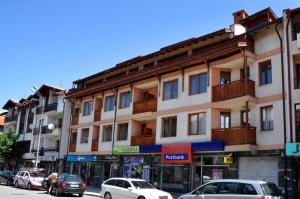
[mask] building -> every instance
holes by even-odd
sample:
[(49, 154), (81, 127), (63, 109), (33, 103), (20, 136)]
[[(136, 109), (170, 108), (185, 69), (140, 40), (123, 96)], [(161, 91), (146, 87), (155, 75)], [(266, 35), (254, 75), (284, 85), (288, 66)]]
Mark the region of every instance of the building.
[(4, 130), (4, 124), (5, 116), (7, 113), (8, 112), (3, 112), (1, 113), (0, 114), (0, 132), (3, 132)]
[[(29, 96), (27, 99), (22, 99), (18, 101), (10, 100), (4, 105), (3, 109), (6, 109), (8, 112), (5, 119), (4, 127), (6, 132), (10, 128), (12, 128), (20, 134), (19, 141), (26, 142), (26, 152), (23, 157), (25, 163), (19, 167), (31, 167), (35, 166), (38, 148), (39, 148), (39, 159), (38, 164), (39, 166), (48, 170), (58, 170), (62, 171), (64, 158), (67, 149), (66, 145), (68, 132), (62, 133), (63, 130), (67, 131), (69, 127), (68, 121), (70, 117), (70, 109), (70, 105), (68, 101), (64, 99), (66, 90), (48, 85), (42, 85), (34, 94)], [(67, 121), (62, 122), (66, 116)]]

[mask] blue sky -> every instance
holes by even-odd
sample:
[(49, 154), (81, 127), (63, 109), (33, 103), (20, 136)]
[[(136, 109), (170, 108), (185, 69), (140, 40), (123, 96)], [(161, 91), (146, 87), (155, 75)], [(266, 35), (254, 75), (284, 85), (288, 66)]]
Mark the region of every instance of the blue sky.
[(72, 81), (100, 71), (113, 66), (118, 63), (139, 55), (143, 55), (155, 51), (164, 46), (193, 37), (199, 36), (228, 26), (233, 22), (232, 13), (243, 8), (250, 14), (270, 6), (278, 16), (282, 16), (282, 9), (300, 7), (300, 0), (275, 0), (271, 1), (263, 0), (180, 0), (69, 0), (0, 0), (0, 72), (1, 76), (0, 91), (0, 108), (10, 98), (17, 99), (31, 95), (30, 88), (34, 85), (40, 86), (43, 82), (66, 88), (72, 88)]

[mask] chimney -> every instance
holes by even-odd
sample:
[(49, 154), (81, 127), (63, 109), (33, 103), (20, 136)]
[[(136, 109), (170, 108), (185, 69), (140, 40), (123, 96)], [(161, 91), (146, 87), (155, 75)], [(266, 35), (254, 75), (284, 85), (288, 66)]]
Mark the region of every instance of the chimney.
[(249, 16), (247, 12), (243, 9), (242, 10), (235, 12), (232, 14), (234, 18), (234, 24), (240, 24), (240, 20), (241, 20)]

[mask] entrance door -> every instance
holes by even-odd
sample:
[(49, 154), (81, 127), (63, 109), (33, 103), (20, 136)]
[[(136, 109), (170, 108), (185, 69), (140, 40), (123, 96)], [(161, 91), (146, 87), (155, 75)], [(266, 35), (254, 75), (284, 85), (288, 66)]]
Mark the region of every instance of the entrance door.
[(230, 128), (230, 112), (221, 112), (220, 115), (220, 128)]

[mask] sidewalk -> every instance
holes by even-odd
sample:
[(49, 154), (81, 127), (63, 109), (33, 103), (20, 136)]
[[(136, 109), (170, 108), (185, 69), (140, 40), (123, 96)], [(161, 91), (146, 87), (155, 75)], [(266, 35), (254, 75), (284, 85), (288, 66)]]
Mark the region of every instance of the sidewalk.
[(86, 195), (92, 196), (96, 196), (100, 197), (100, 188), (92, 187), (93, 186), (88, 186), (85, 192), (83, 193)]

